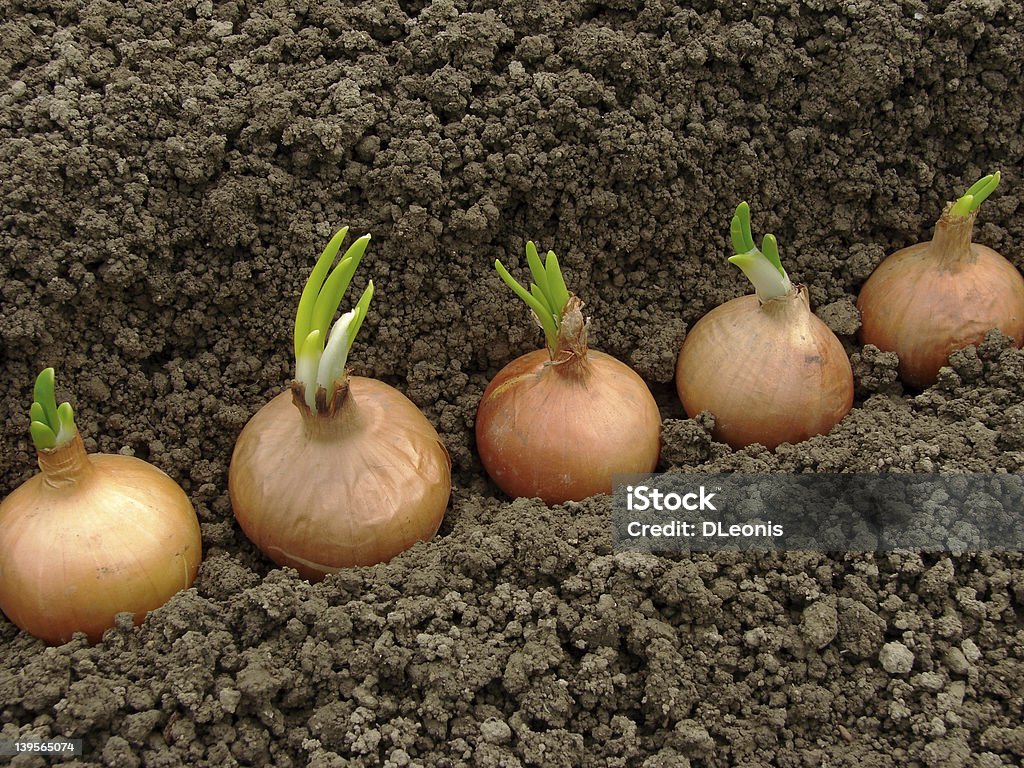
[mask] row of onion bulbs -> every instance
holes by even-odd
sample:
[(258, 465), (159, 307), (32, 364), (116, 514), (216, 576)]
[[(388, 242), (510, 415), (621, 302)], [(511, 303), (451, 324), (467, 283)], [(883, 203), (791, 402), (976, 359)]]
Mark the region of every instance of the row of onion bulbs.
[[(334, 266), (348, 228), (336, 233), (318, 260), (300, 297), (295, 323), (296, 379), (252, 418), (238, 437), (229, 468), (229, 494), (241, 530), (272, 560), (314, 581), (337, 569), (380, 563), (438, 532), (451, 492), (450, 460), (438, 433), (414, 404), (389, 384), (349, 374), (346, 360), (373, 296), (372, 280), (353, 310), (332, 321), (370, 239), (358, 238)], [(201, 559), (200, 529), (194, 509), (183, 490), (166, 474), (137, 458), (86, 453), (69, 404), (55, 405), (53, 368), (38, 378), (30, 420), (40, 471), (0, 503), (0, 608), (18, 626), (50, 643), (65, 642), (80, 631), (96, 642), (121, 612), (132, 613), (136, 621), (194, 582)], [(545, 335), (546, 347), (514, 360), (495, 376), (480, 399), (475, 428), (478, 451), (488, 475), (505, 494), (558, 504), (612, 491), (612, 476), (652, 472), (659, 461), (661, 414), (646, 382), (623, 362), (589, 347), (581, 300), (568, 290), (554, 251), (541, 258), (532, 242), (525, 249), (532, 282), (525, 289), (498, 260), (494, 265), (504, 281), (529, 307)], [(790, 282), (771, 234), (755, 246), (747, 203), (739, 204), (731, 228), (735, 264), (750, 278), (756, 293), (731, 300), (708, 313), (689, 331), (678, 356), (676, 386), (686, 414), (712, 413), (715, 437), (737, 448), (759, 442), (770, 449), (830, 431), (853, 406), (853, 374), (842, 343), (810, 309), (807, 287)], [(996, 173), (981, 180), (942, 213), (931, 241), (898, 251), (878, 266), (860, 293), (861, 341), (898, 354), (901, 376), (913, 387), (929, 386), (952, 351), (980, 341), (993, 327), (1024, 343), (1024, 278), (1005, 258), (971, 239), (976, 210), (1000, 181)]]
[[(547, 338), (547, 349), (526, 355), (500, 371), (485, 392), (477, 414), (476, 437), (481, 460), (492, 479), (508, 495), (539, 497), (551, 505), (612, 490), (612, 475), (651, 472), (657, 465), (661, 419), (646, 384), (624, 364), (587, 348), (584, 324), (577, 299), (550, 289), (559, 270), (553, 252), (543, 264), (529, 245), (526, 253), (534, 281), (529, 291), (517, 284), (499, 262), (495, 265), (504, 280), (531, 307)], [(714, 438), (738, 449), (758, 442), (770, 449), (831, 431), (853, 407), (854, 385), (851, 363), (839, 338), (811, 310), (806, 286), (792, 283), (781, 262), (775, 237), (766, 234), (759, 249), (751, 232), (749, 206), (744, 202), (737, 207), (730, 229), (734, 252), (730, 261), (744, 271), (756, 292), (728, 301), (701, 318), (687, 334), (677, 359), (675, 386), (687, 416), (712, 413)], [(932, 385), (953, 351), (982, 341), (989, 330), (999, 329), (1019, 347), (1024, 341), (1024, 279), (1012, 264), (990, 248), (971, 241), (977, 209), (999, 184), (999, 172), (978, 180), (959, 200), (948, 204), (936, 224), (932, 240), (897, 251), (880, 264), (862, 288), (857, 304), (862, 320), (861, 343), (897, 353), (901, 378), (912, 388)]]

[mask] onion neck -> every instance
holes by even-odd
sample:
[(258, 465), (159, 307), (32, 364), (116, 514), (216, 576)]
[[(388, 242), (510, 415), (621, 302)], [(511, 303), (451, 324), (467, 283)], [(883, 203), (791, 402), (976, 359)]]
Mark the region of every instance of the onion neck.
[(583, 302), (575, 295), (571, 295), (562, 314), (554, 350), (549, 348), (550, 361), (549, 365), (562, 376), (582, 377), (588, 369), (587, 359), (588, 349), (588, 324), (582, 313)]
[(797, 283), (786, 295), (760, 302), (761, 309), (771, 317), (789, 323), (807, 322), (811, 315), (809, 296), (806, 286)]
[(965, 216), (956, 215), (951, 212), (952, 204), (949, 204), (937, 222), (929, 248), (940, 268), (952, 269), (958, 265), (972, 262), (976, 259), (972, 246), (972, 235), (976, 212), (972, 212)]
[(343, 380), (336, 385), (331, 395), (322, 387), (318, 387), (315, 399), (316, 408), (312, 409), (306, 404), (304, 383), (294, 380), (290, 386), (293, 402), (302, 417), (305, 434), (308, 440), (332, 439), (344, 432), (351, 420), (353, 409), (345, 406), (350, 402), (349, 393), (349, 377), (346, 372)]
[(44, 484), (51, 488), (59, 489), (74, 486), (92, 476), (94, 469), (90, 461), (80, 434), (76, 431), (74, 437), (68, 442), (56, 448), (37, 451), (38, 464), (42, 474)]

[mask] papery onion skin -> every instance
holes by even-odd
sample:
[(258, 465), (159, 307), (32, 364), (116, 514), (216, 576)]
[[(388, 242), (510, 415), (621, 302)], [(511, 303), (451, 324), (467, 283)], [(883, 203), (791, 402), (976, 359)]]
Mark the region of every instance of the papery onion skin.
[(936, 383), (940, 368), (947, 365), (951, 352), (983, 341), (987, 332), (994, 328), (1011, 337), (1018, 348), (1024, 343), (1024, 278), (1012, 264), (994, 250), (970, 240), (975, 215), (954, 217), (947, 210), (937, 225), (934, 240), (898, 250), (882, 262), (871, 275), (861, 290), (857, 304), (861, 317), (860, 341), (897, 354), (901, 379), (912, 387), (922, 389)]
[(827, 326), (810, 311), (806, 289), (797, 285), (791, 294), (762, 303), (755, 295), (742, 296), (719, 306), (700, 319), (686, 337), (677, 361), (676, 387), (687, 415), (692, 418), (703, 411), (710, 411), (715, 417), (714, 438), (738, 449), (757, 442), (773, 450), (782, 443), (796, 443), (830, 431), (853, 407), (853, 371), (841, 342)]
[(657, 465), (660, 448), (661, 417), (656, 403), (642, 378), (625, 364), (604, 353), (588, 349), (585, 360), (570, 358), (565, 362), (553, 364), (547, 349), (524, 354), (501, 370), (485, 390), (476, 417), (476, 443), (486, 471), (502, 491), (513, 497), (541, 498), (548, 506), (612, 491), (612, 475), (651, 472)]
[(41, 473), (30, 478), (0, 503), (0, 608), (18, 627), (51, 644), (68, 642), (75, 632), (84, 632), (92, 643), (98, 642), (120, 612), (132, 612), (138, 625), (149, 611), (164, 605), (174, 594), (193, 585), (201, 560), (201, 535), (194, 508), (183, 490), (162, 471), (142, 460), (122, 455), (86, 454), (79, 435), (72, 442), (51, 451), (40, 452)]
[(277, 564), (295, 568), (303, 577), (315, 581), (341, 568), (371, 565), (388, 560), (418, 542), (433, 538), (442, 521), (451, 492), (450, 459), (436, 431), (416, 406), (395, 388), (374, 379), (351, 376), (339, 392), (340, 405), (334, 413), (305, 410), (290, 389), (275, 397), (252, 418), (238, 438), (229, 468), (229, 491), (236, 519), (250, 540)]

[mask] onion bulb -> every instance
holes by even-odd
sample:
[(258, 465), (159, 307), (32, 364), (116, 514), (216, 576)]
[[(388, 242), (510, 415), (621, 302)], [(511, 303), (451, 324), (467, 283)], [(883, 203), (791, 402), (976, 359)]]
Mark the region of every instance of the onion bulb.
[(850, 362), (838, 337), (811, 312), (806, 287), (792, 284), (779, 259), (777, 244), (772, 234), (763, 237), (763, 251), (756, 248), (750, 229), (749, 206), (744, 202), (739, 205), (732, 221), (732, 241), (737, 254), (730, 258), (752, 281), (757, 294), (736, 298), (710, 311), (687, 333), (677, 361), (676, 387), (686, 413), (692, 418), (706, 410), (715, 418), (714, 437), (737, 449), (757, 442), (772, 450), (782, 443), (797, 443), (815, 435), (827, 433), (849, 412), (853, 401), (853, 377)]
[(539, 498), (550, 505), (612, 492), (613, 475), (651, 472), (659, 459), (661, 419), (658, 407), (645, 382), (628, 366), (607, 354), (587, 349), (587, 325), (581, 312), (582, 302), (567, 291), (555, 254), (549, 251), (543, 265), (532, 242), (527, 244), (527, 256), (534, 282), (529, 293), (509, 274), (499, 260), (495, 265), (503, 280), (531, 307), (546, 336), (547, 348), (526, 354), (504, 367), (486, 388), (477, 412), (475, 432), (478, 450), (485, 469), (497, 486), (509, 496)]
[(862, 321), (860, 341), (897, 354), (902, 381), (920, 389), (932, 385), (953, 351), (983, 341), (986, 333), (994, 328), (1011, 337), (1018, 348), (1024, 341), (1024, 278), (1011, 263), (991, 248), (972, 243), (972, 232), (978, 206), (989, 196), (999, 182), (999, 172), (980, 179), (958, 202), (948, 204), (937, 223), (931, 240), (904, 248), (887, 257), (870, 275), (857, 298)]
[(147, 462), (124, 455), (87, 454), (68, 403), (55, 407), (53, 368), (47, 368), (37, 378), (30, 430), (37, 450), (40, 473), (27, 480), (0, 504), (0, 609), (19, 627), (52, 645), (69, 641), (76, 632), (86, 633), (91, 643), (98, 642), (120, 612), (132, 612), (136, 623), (194, 581), (201, 561), (201, 538), (197, 516), (186, 494), (171, 478)]
[(436, 431), (415, 405), (396, 389), (373, 379), (350, 376), (344, 365), (374, 292), (371, 280), (356, 307), (327, 330), (369, 240), (369, 234), (353, 243), (336, 267), (328, 273), (348, 230), (344, 228), (335, 235), (314, 267), (299, 302), (295, 325), (296, 377), (289, 389), (275, 397), (248, 422), (236, 442), (229, 470), (229, 492), (235, 517), (248, 538), (275, 563), (293, 568), (310, 581), (346, 567), (371, 565), (391, 559), (417, 542), (432, 539), (441, 524), (451, 492), (450, 459)]

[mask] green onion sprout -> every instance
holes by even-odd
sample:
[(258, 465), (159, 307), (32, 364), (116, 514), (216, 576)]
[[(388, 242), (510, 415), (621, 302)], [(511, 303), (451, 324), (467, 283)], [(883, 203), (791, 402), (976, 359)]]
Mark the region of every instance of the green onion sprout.
[(348, 248), (336, 266), (331, 267), (348, 233), (348, 227), (344, 227), (334, 235), (317, 261), (301, 294), (295, 320), (294, 343), (296, 362), (296, 380), (303, 385), (305, 402), (312, 409), (316, 409), (316, 392), (321, 388), (327, 391), (329, 402), (345, 376), (345, 367), (348, 355), (365, 317), (374, 292), (373, 281), (369, 282), (355, 308), (344, 314), (332, 327), (331, 322), (338, 310), (341, 300), (370, 241), (370, 234), (360, 237)]
[(750, 223), (750, 213), (748, 203), (744, 200), (738, 206), (731, 222), (730, 230), (732, 243), (736, 254), (730, 257), (729, 261), (741, 269), (754, 286), (757, 297), (762, 303), (788, 295), (794, 288), (780, 260), (776, 238), (771, 234), (766, 234), (762, 241), (762, 248), (758, 249), (753, 238)]
[(535, 244), (529, 240), (526, 245), (527, 262), (533, 279), (529, 292), (509, 273), (499, 260), (495, 260), (495, 267), (502, 279), (531, 309), (544, 332), (548, 349), (554, 354), (557, 347), (558, 330), (570, 295), (563, 278), (557, 256), (550, 249), (542, 263)]
[(37, 450), (53, 450), (61, 447), (72, 441), (77, 433), (72, 406), (67, 401), (57, 406), (55, 396), (55, 370), (51, 367), (43, 370), (37, 377), (34, 388), (34, 401), (30, 409), (30, 434)]
[(950, 215), (965, 217), (974, 212), (990, 195), (996, 188), (1001, 180), (1000, 171), (984, 176), (968, 189), (966, 193), (954, 203), (950, 211)]

